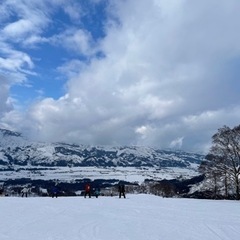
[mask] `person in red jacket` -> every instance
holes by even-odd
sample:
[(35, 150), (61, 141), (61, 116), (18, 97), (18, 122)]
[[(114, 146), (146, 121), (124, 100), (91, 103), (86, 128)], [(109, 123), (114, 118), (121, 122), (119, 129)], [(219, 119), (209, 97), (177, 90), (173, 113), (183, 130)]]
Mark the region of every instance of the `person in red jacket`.
[(87, 183), (85, 186), (85, 192), (84, 196), (86, 199), (87, 194), (88, 195), (90, 199), (91, 197), (91, 188), (90, 183)]

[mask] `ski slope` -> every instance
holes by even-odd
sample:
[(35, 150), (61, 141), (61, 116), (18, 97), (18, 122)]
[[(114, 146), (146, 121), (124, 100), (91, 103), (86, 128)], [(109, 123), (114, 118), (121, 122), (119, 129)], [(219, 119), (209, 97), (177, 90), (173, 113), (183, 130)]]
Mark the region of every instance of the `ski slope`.
[(121, 240), (219, 240), (236, 240), (240, 239), (240, 201), (220, 201), (188, 199), (177, 199), (163, 198), (150, 195), (127, 195), (127, 199), (120, 199), (116, 197), (105, 197), (86, 199), (79, 197), (44, 198), (36, 197), (25, 198), (15, 197), (0, 197), (0, 211), (1, 215), (0, 234), (0, 240)]

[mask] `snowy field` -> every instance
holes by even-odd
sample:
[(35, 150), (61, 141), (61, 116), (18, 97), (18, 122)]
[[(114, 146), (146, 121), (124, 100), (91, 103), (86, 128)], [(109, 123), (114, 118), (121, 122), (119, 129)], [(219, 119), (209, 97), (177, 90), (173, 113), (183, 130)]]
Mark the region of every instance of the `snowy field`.
[(220, 201), (188, 199), (177, 199), (163, 198), (150, 195), (127, 195), (127, 199), (120, 199), (116, 197), (105, 197), (86, 199), (82, 197), (46, 198), (34, 197), (30, 198), (8, 197), (0, 197), (0, 211), (1, 215), (0, 234), (0, 240), (219, 240), (240, 240), (240, 201)]
[(22, 166), (20, 171), (17, 167), (14, 171), (0, 171), (0, 181), (5, 181), (9, 179), (30, 178), (35, 180), (38, 179), (45, 180), (58, 179), (61, 181), (71, 181), (77, 179), (89, 178), (93, 180), (96, 179), (116, 179), (123, 180), (131, 182), (137, 182), (142, 183), (146, 178), (157, 180), (178, 178), (180, 175), (184, 178), (190, 178), (200, 174), (197, 170), (198, 165), (191, 164), (193, 169), (172, 167), (159, 169), (148, 167), (139, 168), (131, 167), (111, 167), (107, 168), (85, 167), (71, 167), (73, 168), (65, 167), (57, 167), (47, 168), (44, 170), (38, 169), (38, 167), (34, 167), (35, 171), (31, 170), (31, 167), (28, 167), (28, 170), (24, 170)]

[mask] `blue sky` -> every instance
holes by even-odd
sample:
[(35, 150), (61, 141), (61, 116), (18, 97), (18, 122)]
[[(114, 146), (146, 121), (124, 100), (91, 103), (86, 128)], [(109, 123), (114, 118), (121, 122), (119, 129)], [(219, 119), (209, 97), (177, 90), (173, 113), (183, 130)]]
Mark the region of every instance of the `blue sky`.
[[(31, 88), (27, 88), (23, 84), (13, 86), (11, 92), (13, 96), (22, 102), (31, 102), (31, 100), (39, 96), (39, 93), (43, 93), (43, 97), (51, 97), (55, 99), (59, 98), (65, 93), (63, 88), (65, 81), (67, 81), (66, 77), (59, 74), (57, 68), (72, 59), (76, 58), (84, 62), (88, 61), (89, 58), (80, 52), (73, 51), (66, 46), (62, 46), (61, 41), (65, 41), (59, 37), (58, 43), (51, 43), (51, 39), (72, 28), (72, 30), (67, 37), (71, 37), (79, 28), (87, 34), (91, 35), (93, 41), (97, 41), (104, 37), (104, 23), (106, 20), (106, 10), (107, 6), (106, 1), (101, 1), (97, 2), (91, 1), (65, 1), (66, 5), (65, 8), (70, 7), (75, 7), (72, 11), (76, 12), (76, 18), (70, 15), (75, 13), (69, 13), (61, 7), (61, 0), (59, 4), (55, 4), (50, 11), (51, 13), (48, 20), (49, 22), (44, 29), (40, 37), (44, 39), (38, 43), (30, 44), (30, 47), (24, 43), (24, 38), (19, 42), (13, 42), (12, 44), (13, 48), (24, 52), (30, 56), (35, 66), (34, 69), (34, 76), (28, 76), (27, 84), (33, 85)], [(16, 8), (12, 17), (11, 15), (7, 23), (8, 24), (13, 24), (18, 21), (21, 21), (21, 17)], [(40, 9), (36, 8), (35, 10), (39, 10), (45, 13), (47, 5)], [(34, 37), (29, 34), (29, 38)], [(27, 3), (24, 7), (28, 7)], [(6, 29), (8, 25), (5, 26)]]
[(0, 127), (19, 131), (31, 139), (42, 141), (61, 141), (95, 145), (139, 145), (163, 148), (173, 148), (201, 152), (207, 152), (211, 143), (211, 137), (222, 125), (235, 126), (239, 124), (240, 114), (239, 80), (240, 38), (240, 18), (239, 14), (240, 4), (238, 0), (205, 0), (201, 1), (179, 0), (51, 0), (53, 1), (1, 0), (0, 6)]

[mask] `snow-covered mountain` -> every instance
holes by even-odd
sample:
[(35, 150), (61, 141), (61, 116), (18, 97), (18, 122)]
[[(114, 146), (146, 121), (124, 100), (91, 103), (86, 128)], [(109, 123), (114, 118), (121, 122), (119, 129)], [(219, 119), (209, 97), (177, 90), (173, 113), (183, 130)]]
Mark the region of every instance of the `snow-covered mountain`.
[(18, 165), (23, 166), (56, 166), (85, 167), (89, 166), (100, 167), (151, 167), (162, 168), (169, 167), (188, 168), (192, 169), (200, 164), (204, 157), (203, 155), (179, 151), (163, 150), (155, 149), (148, 147), (139, 147), (135, 146), (131, 147), (124, 147), (88, 146), (63, 143), (49, 143), (33, 142), (26, 139), (19, 133), (0, 128), (0, 166), (5, 167)]

